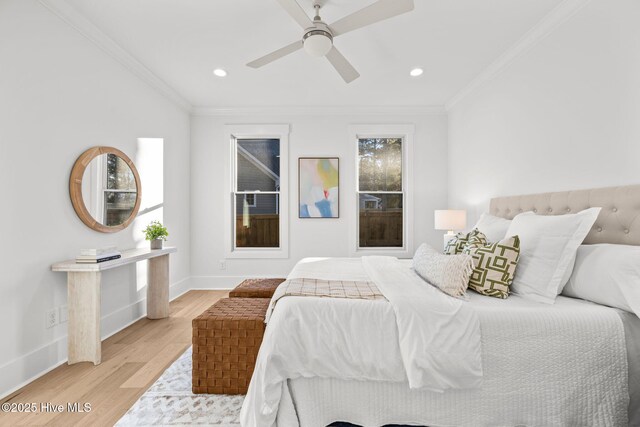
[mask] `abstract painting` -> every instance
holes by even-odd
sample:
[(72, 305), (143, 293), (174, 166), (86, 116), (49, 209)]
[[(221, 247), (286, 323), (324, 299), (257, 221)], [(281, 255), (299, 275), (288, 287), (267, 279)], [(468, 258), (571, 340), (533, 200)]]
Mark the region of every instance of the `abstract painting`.
[(299, 218), (339, 218), (339, 158), (299, 158)]

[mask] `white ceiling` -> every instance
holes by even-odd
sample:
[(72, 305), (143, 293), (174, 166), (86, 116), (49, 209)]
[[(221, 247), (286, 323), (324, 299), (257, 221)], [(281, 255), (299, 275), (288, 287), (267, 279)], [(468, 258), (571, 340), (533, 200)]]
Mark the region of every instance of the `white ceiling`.
[[(246, 63), (302, 37), (301, 28), (281, 8), (276, 0), (67, 0), (73, 7), (195, 106), (218, 107), (289, 106), (390, 106), (443, 105), (552, 10), (562, 0), (415, 0), (415, 11), (336, 38), (335, 44), (361, 74), (360, 79), (346, 85), (324, 58), (315, 59), (300, 51), (257, 70), (246, 67)], [(322, 18), (330, 23), (369, 4), (374, 0), (323, 0)], [(426, 71), (420, 78), (410, 78), (408, 72), (414, 66), (422, 66)], [(213, 77), (212, 70), (218, 67), (228, 70), (228, 78)], [(313, 0), (299, 0), (311, 16)]]

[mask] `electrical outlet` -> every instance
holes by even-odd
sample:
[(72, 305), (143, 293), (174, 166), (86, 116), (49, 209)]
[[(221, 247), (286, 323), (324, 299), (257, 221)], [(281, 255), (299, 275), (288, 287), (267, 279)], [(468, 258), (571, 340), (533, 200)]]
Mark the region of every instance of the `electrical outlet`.
[(63, 306), (59, 308), (59, 313), (58, 320), (59, 318), (59, 323), (66, 323), (68, 320), (68, 306)]
[(48, 329), (58, 324), (58, 309), (51, 309), (46, 312), (45, 319), (45, 327)]
[(219, 263), (219, 269), (222, 270), (226, 270), (226, 261), (224, 260), (220, 260)]

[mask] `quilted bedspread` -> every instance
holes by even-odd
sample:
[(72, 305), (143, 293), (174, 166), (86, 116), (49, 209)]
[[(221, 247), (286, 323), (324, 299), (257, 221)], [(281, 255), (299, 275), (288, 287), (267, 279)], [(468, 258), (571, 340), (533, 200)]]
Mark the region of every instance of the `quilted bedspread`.
[[(241, 413), (241, 421), (244, 426), (270, 427), (275, 424), (282, 394), (282, 387), (287, 380), (303, 377), (317, 377), (407, 382), (411, 388), (438, 391), (478, 387), (482, 381), (482, 369), (480, 357), (480, 324), (474, 311), (463, 301), (450, 297), (425, 282), (394, 257), (365, 257), (357, 260), (334, 259), (302, 260), (287, 278), (292, 281), (299, 278), (335, 281), (373, 282), (386, 299), (336, 298), (290, 296), (279, 300), (268, 323), (251, 382)], [(365, 307), (365, 312), (355, 313), (348, 308), (355, 304)], [(388, 323), (382, 326), (378, 319), (387, 317)], [(380, 310), (388, 314), (380, 317)]]
[[(584, 301), (559, 296), (554, 305), (531, 302), (514, 295), (503, 301), (471, 293), (469, 302), (479, 316), (482, 332), (483, 385), (479, 390), (458, 390), (442, 393), (410, 389), (406, 382), (353, 381), (336, 378), (301, 378), (289, 381), (278, 416), (278, 425), (309, 427), (324, 426), (337, 419), (365, 426), (377, 426), (389, 424), (406, 424), (471, 427), (492, 426), (575, 426), (588, 427), (640, 426), (640, 418), (636, 416), (630, 424), (627, 420), (631, 382), (627, 380), (634, 362), (637, 379), (639, 351), (626, 348), (623, 323), (617, 310)], [(381, 309), (377, 314), (380, 326), (392, 321), (387, 311)], [(353, 305), (349, 308), (355, 317), (367, 312), (364, 306)]]

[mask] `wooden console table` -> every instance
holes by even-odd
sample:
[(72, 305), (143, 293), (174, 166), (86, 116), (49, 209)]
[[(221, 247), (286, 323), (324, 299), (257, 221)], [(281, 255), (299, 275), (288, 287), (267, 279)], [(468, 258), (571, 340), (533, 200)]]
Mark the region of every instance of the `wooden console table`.
[(147, 310), (147, 317), (151, 319), (161, 319), (169, 316), (169, 254), (177, 251), (176, 247), (167, 247), (158, 250), (144, 249), (130, 249), (122, 252), (122, 257), (116, 260), (93, 264), (83, 264), (70, 260), (51, 265), (52, 272), (67, 272), (68, 296), (68, 364), (89, 361), (97, 365), (101, 363), (101, 316), (100, 312), (101, 296), (101, 272), (148, 259)]

